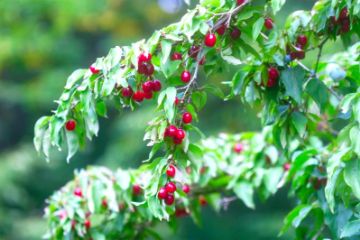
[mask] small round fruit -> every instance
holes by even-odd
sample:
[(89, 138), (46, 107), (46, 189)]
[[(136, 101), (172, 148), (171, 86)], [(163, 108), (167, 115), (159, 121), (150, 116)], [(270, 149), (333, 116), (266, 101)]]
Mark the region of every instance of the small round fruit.
[(306, 58), (305, 57), (305, 51), (304, 51), (300, 50), (302, 51), (297, 51), (296, 54), (296, 58), (301, 60), (302, 59)]
[(75, 196), (82, 197), (83, 196), (81, 188), (77, 187), (76, 189), (75, 187), (74, 194)]
[(187, 194), (190, 192), (190, 186), (188, 184), (184, 184), (182, 187), (183, 192)]
[(124, 87), (121, 91), (122, 96), (125, 97), (131, 97), (133, 93), (132, 89), (129, 87), (125, 88)]
[(172, 62), (173, 61), (182, 60), (182, 54), (177, 52), (174, 52), (171, 57)]
[(297, 38), (297, 43), (303, 46), (307, 46), (306, 45), (308, 41), (307, 36), (305, 35), (299, 35)]
[(279, 73), (277, 69), (273, 67), (270, 67), (268, 70), (268, 78), (270, 79), (277, 80), (279, 77)]
[(151, 92), (153, 89), (153, 82), (151, 81), (147, 81), (142, 84), (142, 88), (144, 92)]
[(152, 57), (153, 56), (149, 53), (141, 53), (138, 58), (138, 62), (139, 64), (145, 62), (150, 62)]
[(213, 47), (216, 43), (216, 35), (212, 33), (208, 33), (208, 35), (207, 33), (204, 40), (204, 44), (208, 47)]
[(165, 200), (168, 195), (167, 191), (165, 187), (161, 187), (158, 192), (158, 199), (163, 200), (164, 198)]
[(244, 4), (245, 0), (237, 0), (237, 5), (239, 6), (243, 4)]
[(241, 35), (241, 31), (236, 27), (234, 27), (230, 35), (233, 40), (237, 40)]
[(145, 96), (144, 97), (144, 92), (142, 91), (136, 91), (133, 95), (132, 97), (134, 101), (138, 102), (142, 102)]
[(173, 139), (173, 143), (177, 145), (182, 144), (183, 139), (179, 139), (175, 137)]
[(101, 71), (93, 66), (90, 66), (89, 68), (92, 74), (97, 74)]
[(191, 46), (188, 52), (189, 56), (192, 58), (197, 58), (198, 52), (199, 54), (200, 47), (195, 45)]
[(168, 205), (172, 205), (174, 203), (175, 199), (174, 195), (170, 194), (169, 193), (165, 199), (165, 204)]
[(135, 184), (134, 186), (133, 184), (132, 191), (134, 195), (139, 195), (140, 194), (142, 190), (140, 186), (137, 184)]
[(176, 126), (172, 125), (170, 125), (166, 130), (166, 132), (165, 130), (167, 136), (170, 137), (175, 137), (178, 129), (177, 128)]
[(86, 219), (84, 223), (84, 225), (86, 229), (90, 229), (91, 227), (91, 223), (89, 219)]
[(264, 24), (265, 28), (269, 30), (273, 29), (273, 20), (272, 19), (268, 17), (269, 18), (265, 18)]
[(342, 9), (339, 16), (339, 19), (346, 19), (348, 16), (348, 10), (346, 7)]
[(172, 165), (170, 165), (167, 170), (166, 173), (167, 176), (171, 178), (173, 178), (174, 177), (176, 172), (176, 168)]
[(146, 76), (150, 76), (153, 75), (154, 71), (154, 65), (150, 63), (146, 64), (146, 69), (144, 73)]
[(188, 215), (188, 213), (185, 208), (176, 208), (175, 212), (175, 216), (178, 217), (183, 217)]
[(175, 192), (177, 188), (176, 189), (176, 184), (173, 182), (168, 182), (165, 186), (167, 193), (173, 193)]
[(144, 98), (147, 99), (152, 99), (153, 95), (153, 93), (151, 92), (144, 92)]
[(192, 117), (191, 113), (187, 112), (184, 112), (182, 117), (183, 123), (188, 124), (192, 122)]
[(105, 197), (102, 201), (102, 206), (103, 208), (107, 208), (108, 207), (108, 203), (106, 198)]
[(234, 146), (234, 152), (239, 153), (241, 153), (242, 152), (244, 148), (242, 143), (236, 143)]
[(283, 170), (286, 171), (288, 171), (289, 170), (291, 166), (290, 163), (285, 163), (283, 166)]
[(140, 62), (138, 65), (138, 70), (137, 70), (139, 74), (145, 74), (147, 71), (147, 64), (144, 62)]
[(76, 127), (76, 121), (72, 119), (71, 119), (67, 121), (65, 126), (66, 128), (66, 130), (71, 131), (73, 131)]
[(182, 129), (177, 129), (176, 133), (175, 138), (182, 140), (185, 138), (185, 134), (186, 135), (184, 130)]
[(155, 92), (157, 92), (161, 90), (162, 86), (160, 81), (158, 80), (154, 80), (152, 84), (152, 90)]
[(269, 78), (267, 82), (267, 85), (266, 86), (270, 88), (274, 87), (276, 85), (277, 81), (275, 79)]
[(201, 206), (203, 206), (207, 205), (207, 201), (205, 197), (202, 195), (200, 195), (199, 198), (199, 202)]
[(181, 79), (184, 83), (188, 83), (191, 79), (191, 76), (190, 72), (185, 70), (186, 71), (183, 71), (181, 75)]
[(178, 97), (176, 97), (174, 103), (176, 106), (178, 105), (180, 101)]
[(216, 31), (221, 37), (222, 34), (223, 36), (226, 30), (226, 25), (224, 24), (220, 26)]

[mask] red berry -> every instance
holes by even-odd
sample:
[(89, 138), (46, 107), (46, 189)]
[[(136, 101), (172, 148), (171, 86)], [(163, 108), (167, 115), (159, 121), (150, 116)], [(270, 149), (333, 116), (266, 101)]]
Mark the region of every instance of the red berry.
[(132, 97), (134, 101), (138, 102), (142, 102), (145, 96), (144, 97), (144, 92), (142, 91), (136, 91), (133, 95)]
[(184, 184), (182, 187), (183, 192), (187, 194), (188, 193), (190, 192), (190, 186), (188, 184)]
[(273, 20), (270, 18), (266, 18), (264, 24), (265, 28), (269, 30), (271, 30), (273, 27)]
[(186, 209), (182, 208), (177, 208), (175, 211), (175, 216), (178, 217), (183, 217), (188, 215), (188, 211), (187, 213)]
[(173, 137), (173, 143), (177, 145), (181, 144), (183, 140), (184, 139), (179, 139), (175, 137), (174, 139)]
[(172, 125), (171, 125), (166, 129), (165, 134), (166, 136), (171, 137), (175, 137), (178, 129), (177, 128), (176, 126)]
[(242, 144), (240, 143), (236, 143), (234, 146), (234, 152), (239, 153), (241, 153), (242, 152), (244, 148)]
[(306, 46), (308, 40), (306, 36), (304, 35), (299, 35), (297, 38), (297, 43), (303, 46)]
[(182, 60), (182, 54), (177, 52), (174, 52), (171, 57), (171, 60), (174, 61), (178, 60)]
[(165, 204), (168, 205), (172, 205), (174, 203), (175, 199), (174, 195), (170, 194), (168, 194), (165, 200)]
[(289, 170), (291, 166), (290, 163), (285, 163), (283, 166), (284, 171), (288, 171)]
[(170, 165), (167, 170), (166, 173), (168, 177), (173, 178), (174, 177), (176, 172), (176, 168), (172, 165)]
[(346, 33), (350, 31), (350, 22), (348, 18), (344, 18), (346, 19), (342, 19), (341, 22), (341, 33)]
[(121, 91), (123, 97), (131, 97), (133, 93), (133, 92), (131, 88), (132, 87), (126, 87), (128, 88), (123, 88)]
[(134, 186), (133, 184), (132, 191), (134, 195), (139, 195), (140, 194), (142, 190), (140, 186), (137, 184), (135, 184)]
[(339, 19), (346, 19), (348, 16), (348, 10), (346, 7), (342, 9), (339, 16)]
[(241, 35), (241, 31), (236, 27), (234, 27), (230, 35), (233, 40), (234, 40), (238, 39)]
[(207, 205), (207, 201), (203, 195), (200, 195), (199, 198), (199, 202), (201, 206), (203, 206)]
[(165, 187), (161, 187), (158, 192), (158, 199), (163, 200), (161, 199), (165, 199), (168, 195), (167, 191)]
[(199, 62), (199, 65), (204, 65), (206, 60), (205, 56), (203, 56)]
[(180, 98), (176, 97), (174, 103), (176, 105), (178, 105), (180, 100), (178, 99)]
[(269, 87), (270, 88), (275, 86), (277, 82), (275, 79), (269, 78), (267, 82), (267, 87)]
[(243, 4), (244, 4), (245, 0), (237, 0), (237, 5), (239, 6)]
[(141, 53), (138, 58), (138, 64), (145, 62), (150, 62), (152, 57), (153, 56), (149, 53)]
[(297, 59), (297, 52), (291, 52), (290, 54), (291, 60)]
[(182, 140), (185, 138), (185, 131), (182, 129), (177, 129), (176, 133), (175, 138)]
[(184, 83), (188, 83), (191, 79), (191, 76), (190, 72), (185, 70), (186, 71), (183, 71), (181, 75), (181, 79)]
[(152, 90), (156, 92), (160, 91), (162, 86), (161, 87), (161, 82), (158, 80), (154, 80), (152, 83)]
[(226, 30), (226, 25), (224, 24), (220, 26), (216, 31), (219, 35), (224, 35), (224, 34)]
[(206, 34), (205, 38), (204, 43), (207, 47), (213, 47), (216, 43), (216, 35), (212, 33), (207, 33), (209, 34)]
[(153, 93), (151, 92), (144, 92), (144, 98), (147, 99), (151, 99), (153, 97)]
[(109, 207), (108, 206), (108, 203), (106, 198), (103, 198), (102, 202), (102, 206), (105, 208)]
[(86, 229), (89, 229), (91, 227), (91, 223), (89, 219), (86, 219), (84, 223)]
[(146, 76), (150, 76), (153, 75), (154, 71), (154, 65), (150, 63), (146, 64), (146, 69), (144, 73)]
[(192, 58), (197, 58), (198, 53), (200, 49), (200, 47), (195, 45), (191, 46), (188, 52), (189, 56)]
[(173, 182), (168, 182), (165, 186), (167, 193), (174, 193), (176, 190), (176, 184)]
[(151, 92), (153, 88), (153, 82), (151, 81), (147, 81), (142, 84), (142, 88), (144, 92)]
[(277, 80), (279, 77), (279, 73), (277, 69), (273, 67), (270, 67), (268, 70), (268, 78), (270, 79)]
[(71, 131), (73, 131), (75, 129), (76, 125), (76, 121), (71, 119), (67, 121), (65, 126), (66, 128), (66, 130)]
[(93, 75), (94, 74), (98, 74), (100, 71), (100, 70), (95, 68), (94, 66), (90, 66), (90, 68), (89, 68)]
[(139, 74), (145, 74), (147, 71), (147, 66), (145, 62), (140, 62), (138, 65), (138, 70), (137, 70)]
[(305, 57), (305, 52), (303, 51), (297, 51), (296, 54), (297, 59), (304, 59)]
[(182, 117), (183, 123), (188, 124), (192, 122), (192, 117), (191, 113), (187, 112), (184, 112)]

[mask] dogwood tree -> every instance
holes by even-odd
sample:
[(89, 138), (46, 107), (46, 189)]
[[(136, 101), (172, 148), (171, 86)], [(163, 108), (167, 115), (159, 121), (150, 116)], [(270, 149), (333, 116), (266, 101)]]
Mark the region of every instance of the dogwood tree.
[[(162, 220), (173, 226), (178, 216), (191, 215), (195, 222), (200, 222), (201, 205), (209, 204), (217, 211), (228, 206), (230, 202), (239, 199), (249, 208), (254, 208), (254, 194), (264, 200), (286, 185), (290, 186), (290, 194), (296, 196), (298, 204), (285, 218), (281, 234), (294, 227), (298, 239), (348, 238), (357, 239), (360, 234), (359, 204), (360, 194), (360, 51), (360, 0), (320, 0), (315, 2), (311, 11), (296, 11), (288, 16), (284, 26), (280, 26), (273, 20), (286, 0), (270, 0), (256, 6), (249, 0), (201, 0), (197, 6), (185, 14), (180, 21), (155, 32), (149, 39), (134, 43), (130, 46), (117, 46), (111, 49), (108, 55), (97, 59), (89, 68), (76, 70), (69, 76), (57, 106), (51, 115), (40, 118), (35, 125), (35, 148), (49, 160), (51, 147), (68, 149), (67, 162), (90, 139), (97, 135), (99, 130), (98, 117), (107, 117), (107, 107), (110, 103), (120, 109), (129, 108), (139, 112), (143, 101), (153, 101), (157, 103), (153, 118), (146, 127), (144, 140), (151, 148), (148, 159), (137, 169), (108, 169), (104, 167), (94, 167), (78, 171), (74, 179), (48, 199), (45, 216), (48, 220), (48, 231), (45, 237), (51, 239), (129, 239), (158, 238), (158, 234), (150, 228)], [(221, 134), (217, 137), (204, 138), (202, 131), (192, 123), (199, 121), (198, 113), (205, 107), (208, 94), (213, 94), (226, 101), (237, 98), (259, 110), (264, 129), (260, 132), (246, 132), (238, 134)], [(232, 80), (225, 80), (214, 85), (198, 79), (201, 70), (209, 78), (215, 73), (226, 71), (235, 69)], [(322, 59), (322, 49), (327, 43), (340, 38), (347, 50)], [(302, 62), (310, 51), (316, 52), (316, 57), (307, 61), (311, 65), (306, 65)], [(201, 140), (193, 140), (195, 135), (200, 135)]]

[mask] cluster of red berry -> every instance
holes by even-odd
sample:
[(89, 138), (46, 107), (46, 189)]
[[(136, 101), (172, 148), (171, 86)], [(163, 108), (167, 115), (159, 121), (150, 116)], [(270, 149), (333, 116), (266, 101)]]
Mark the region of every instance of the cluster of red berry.
[(280, 75), (278, 69), (274, 67), (270, 67), (269, 69), (268, 67), (268, 76), (267, 87), (271, 87), (270, 88), (275, 86), (276, 85)]
[(290, 58), (291, 60), (298, 59), (300, 60), (305, 58), (305, 51), (308, 41), (307, 36), (302, 34), (303, 35), (299, 35), (296, 40), (295, 48), (293, 49), (292, 50), (290, 46), (287, 47), (287, 52), (290, 56)]
[[(161, 187), (159, 190), (157, 195), (159, 200), (164, 200), (165, 204), (167, 205), (171, 205), (174, 203), (175, 199), (174, 192), (176, 191), (177, 187), (175, 183), (171, 181), (169, 181), (169, 182), (164, 185), (166, 186)], [(176, 173), (176, 169), (174, 165), (169, 165), (168, 170), (167, 168), (166, 174), (168, 177), (169, 178), (174, 178)], [(182, 187), (183, 192), (187, 194), (188, 193), (190, 192), (190, 186), (186, 184), (185, 183)]]
[(330, 17), (328, 25), (328, 28), (329, 32), (332, 32), (336, 31), (336, 34), (342, 34), (346, 33), (350, 31), (350, 19), (349, 17), (348, 10), (345, 6), (340, 12), (338, 19), (337, 20), (335, 16)]

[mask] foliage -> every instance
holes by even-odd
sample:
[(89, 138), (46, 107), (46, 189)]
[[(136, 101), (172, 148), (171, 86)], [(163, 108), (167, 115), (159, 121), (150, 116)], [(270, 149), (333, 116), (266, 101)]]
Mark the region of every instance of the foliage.
[[(217, 189), (217, 194), (231, 190), (249, 207), (253, 207), (252, 197), (255, 189), (263, 199), (276, 191), (283, 172), (278, 164), (291, 160), (291, 166), (285, 180), (291, 183), (290, 192), (298, 197), (300, 203), (286, 218), (282, 233), (292, 226), (296, 228), (297, 239), (318, 239), (329, 235), (338, 238), (358, 236), (358, 198), (360, 194), (358, 176), (360, 147), (357, 136), (359, 129), (359, 59), (360, 47), (358, 43), (327, 61), (320, 61), (324, 45), (339, 36), (348, 47), (354, 34), (360, 35), (359, 13), (360, 4), (358, 0), (338, 1), (322, 0), (316, 2), (311, 12), (297, 11), (289, 16), (283, 30), (271, 21), (270, 16), (279, 11), (284, 1), (271, 0), (262, 7), (251, 5), (251, 1), (213, 1), (203, 0), (195, 9), (188, 12), (180, 21), (154, 33), (147, 41), (143, 40), (126, 47), (114, 47), (106, 57), (100, 58), (88, 69), (75, 70), (68, 79), (53, 115), (40, 118), (35, 127), (35, 148), (49, 159), (51, 146), (62, 147), (66, 144), (68, 151), (68, 161), (86, 141), (99, 133), (98, 116), (107, 117), (106, 103), (112, 101), (119, 107), (139, 108), (146, 92), (144, 84), (159, 78), (163, 91), (155, 90), (145, 97), (157, 101), (156, 117), (150, 122), (145, 134), (145, 139), (152, 148), (147, 163), (134, 172), (118, 171), (130, 180), (127, 185), (121, 181), (110, 182), (112, 174), (106, 170), (85, 172), (78, 174), (79, 180), (71, 183), (65, 190), (64, 197), (74, 202), (73, 208), (66, 209), (67, 216), (59, 220), (56, 216), (64, 208), (63, 193), (55, 194), (49, 207), (50, 229), (48, 237), (71, 236), (82, 237), (86, 234), (94, 238), (102, 239), (108, 234), (137, 237), (141, 234), (156, 234), (152, 232), (128, 228), (106, 231), (101, 223), (107, 219), (124, 218), (115, 200), (125, 201), (128, 211), (136, 207), (140, 214), (129, 214), (135, 219), (124, 222), (133, 225), (131, 221), (144, 223), (157, 219), (168, 219), (175, 212), (175, 204), (167, 207), (155, 197), (159, 190), (168, 180), (163, 173), (173, 163), (182, 173), (190, 165), (191, 173), (187, 179), (175, 179), (179, 184), (186, 182), (206, 188), (213, 180), (204, 180), (199, 172), (205, 160), (209, 173), (205, 178), (213, 177), (221, 171), (227, 173), (224, 189)], [(181, 120), (182, 114), (187, 110), (197, 121), (197, 113), (205, 106), (208, 92), (226, 100), (239, 96), (244, 102), (262, 109), (260, 114), (264, 125), (272, 125), (270, 150), (264, 148), (259, 139), (268, 137), (254, 134), (255, 145), (243, 154), (250, 157), (238, 163), (224, 152), (214, 154), (207, 144), (196, 146), (190, 137), (190, 133), (202, 133), (196, 127)], [(224, 82), (231, 88), (226, 98), (218, 86), (197, 83), (197, 75), (202, 64), (204, 72), (208, 75), (227, 69), (229, 65), (239, 66), (231, 82)], [(178, 191), (175, 193), (176, 205), (183, 204), (194, 216), (198, 215), (198, 208), (192, 207), (197, 202)], [(101, 189), (108, 189), (112, 208), (101, 217), (100, 196), (90, 193), (106, 191)], [(134, 199), (128, 188), (144, 175), (145, 184), (140, 184), (143, 192), (141, 199)], [(318, 56), (311, 70), (300, 62), (309, 51), (318, 50)], [(79, 199), (71, 193), (77, 184), (88, 194), (85, 202)], [(185, 131), (185, 135), (169, 138), (172, 124)], [(332, 122), (342, 120), (346, 126), (335, 130)], [(75, 231), (70, 227), (73, 217), (86, 225), (75, 225)], [(208, 40), (214, 32), (218, 33), (215, 46)], [(93, 217), (98, 224), (91, 228), (86, 221)], [(270, 157), (267, 161), (257, 160), (256, 154)], [(235, 172), (227, 172), (227, 165), (220, 162), (227, 162)], [(86, 203), (81, 212), (75, 204)], [(75, 121), (75, 130), (68, 125), (70, 121)], [(173, 53), (181, 53), (181, 60), (175, 58)], [(94, 179), (94, 183), (88, 185), (86, 178)], [(221, 150), (226, 151), (229, 147), (221, 145)], [(231, 34), (221, 34), (221, 28)], [(188, 70), (191, 76), (183, 77)], [(234, 34), (235, 29), (240, 30), (240, 34)], [(305, 218), (314, 224), (308, 225)], [(162, 149), (165, 156), (159, 156)]]

